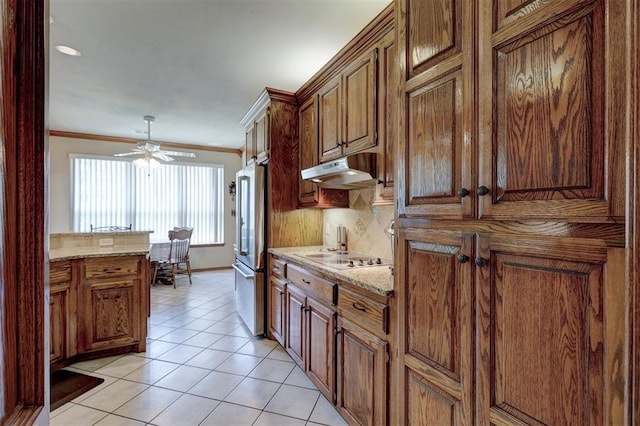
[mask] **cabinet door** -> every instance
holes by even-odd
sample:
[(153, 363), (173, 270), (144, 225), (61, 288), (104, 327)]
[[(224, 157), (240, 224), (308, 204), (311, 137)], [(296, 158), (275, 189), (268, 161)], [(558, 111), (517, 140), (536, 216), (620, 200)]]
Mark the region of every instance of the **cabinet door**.
[(50, 296), (50, 362), (54, 362), (66, 358), (67, 340), (67, 332), (69, 321), (68, 313), (69, 307), (69, 285), (57, 285), (51, 287)]
[(404, 228), (399, 231), (398, 252), (399, 265), (396, 269), (398, 286), (397, 293), (398, 313), (399, 353), (397, 374), (401, 384), (398, 389), (400, 424), (437, 425), (473, 425), (473, 369), (472, 312), (473, 288), (471, 284), (473, 239), (457, 233), (438, 232), (429, 230)]
[(478, 295), (476, 332), (479, 340), (478, 389), (478, 424), (556, 424), (579, 425), (625, 424), (625, 394), (626, 368), (625, 309), (628, 291), (624, 278), (624, 248), (608, 248), (599, 243), (565, 238), (548, 239), (515, 237), (481, 236), (478, 240), (478, 253), (486, 266), (476, 268)]
[(269, 159), (270, 151), (270, 146), (269, 127), (270, 123), (269, 118), (270, 109), (267, 107), (264, 113), (256, 119), (254, 127), (255, 131), (255, 154), (257, 163), (262, 163)]
[(377, 142), (376, 92), (377, 76), (377, 48), (374, 49), (351, 63), (342, 73), (343, 98), (342, 103), (342, 130), (343, 154), (349, 154), (364, 149), (375, 146)]
[(137, 343), (140, 338), (140, 318), (134, 314), (144, 309), (142, 303), (144, 303), (139, 294), (142, 284), (139, 279), (123, 278), (121, 279), (86, 281), (82, 289), (82, 299), (80, 307), (83, 312), (81, 319), (81, 338), (79, 343), (84, 351), (88, 351), (104, 349)]
[(342, 152), (342, 147), (344, 140), (342, 134), (342, 128), (341, 107), (342, 101), (341, 96), (341, 75), (337, 75), (320, 89), (318, 106), (319, 112), (318, 116), (319, 128), (319, 148), (320, 162), (324, 162), (341, 156)]
[(408, 70), (403, 74), (404, 100), (399, 104), (401, 129), (397, 162), (400, 180), (397, 185), (398, 213), (402, 216), (426, 216), (442, 218), (461, 218), (472, 217), (474, 210), (474, 173), (475, 167), (473, 140), (474, 111), (473, 68), (474, 61), (473, 40), (473, 2), (466, 0), (447, 1), (443, 0), (431, 1), (403, 0), (399, 5), (403, 19), (408, 19), (406, 32), (401, 31), (399, 40), (404, 48), (397, 62), (404, 63), (403, 58), (407, 58)]
[(305, 310), (307, 317), (306, 339), (307, 351), (306, 370), (309, 377), (323, 394), (331, 401), (335, 403), (335, 345), (336, 313), (311, 297), (307, 297), (307, 306)]
[(388, 425), (387, 414), (388, 400), (387, 396), (388, 382), (388, 343), (363, 330), (352, 322), (339, 317), (338, 324), (338, 346), (337, 350), (338, 392), (337, 407), (343, 417), (352, 425)]
[(479, 215), (484, 218), (537, 218), (606, 221), (612, 217), (623, 218), (625, 207), (625, 124), (623, 107), (630, 97), (624, 82), (632, 70), (625, 66), (625, 2), (612, 0), (578, 3), (571, 1), (535, 2), (531, 4), (517, 1), (504, 2), (495, 0), (480, 9), (479, 76), (495, 76), (479, 86), (479, 129), (480, 171), (478, 185), (484, 185), (489, 191), (479, 199)]
[(397, 136), (397, 113), (398, 103), (397, 86), (398, 76), (396, 60), (396, 44), (393, 31), (382, 40), (379, 51), (379, 87), (377, 95), (378, 113), (378, 178), (381, 183), (376, 187), (376, 199), (373, 204), (395, 204), (394, 183), (395, 179), (394, 162), (394, 152)]
[(295, 362), (304, 370), (305, 368), (305, 341), (306, 337), (305, 330), (305, 321), (306, 297), (302, 292), (293, 286), (288, 284), (286, 294), (286, 306), (287, 318), (285, 346), (286, 350)]
[(77, 261), (55, 261), (50, 263), (49, 277), (50, 275), (50, 297), (49, 301), (50, 305), (50, 361), (51, 363), (68, 358), (76, 354), (76, 335), (77, 331), (75, 322), (77, 303), (77, 285), (73, 272)]
[(281, 346), (285, 347), (285, 325), (286, 301), (285, 296), (286, 282), (283, 281), (275, 277), (270, 277), (269, 284), (269, 330), (271, 337), (277, 341)]
[[(299, 113), (299, 152), (300, 170), (318, 165), (318, 111), (317, 107), (318, 103), (316, 95), (300, 106)], [(301, 205), (312, 205), (317, 202), (318, 192), (317, 184), (310, 181), (302, 180), (299, 175), (299, 199)]]
[(246, 130), (245, 139), (245, 166), (254, 162), (256, 158), (255, 131), (255, 127), (253, 126)]

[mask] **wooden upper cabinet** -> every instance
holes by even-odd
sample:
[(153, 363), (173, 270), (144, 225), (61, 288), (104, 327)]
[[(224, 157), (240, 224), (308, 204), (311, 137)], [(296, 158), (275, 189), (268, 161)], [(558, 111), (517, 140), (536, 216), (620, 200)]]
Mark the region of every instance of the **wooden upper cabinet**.
[(480, 218), (500, 220), (540, 219), (600, 222), (622, 220), (625, 212), (625, 185), (626, 155), (624, 106), (630, 95), (625, 85), (631, 71), (625, 68), (625, 25), (607, 25), (606, 16), (625, 16), (624, 3), (609, 0), (578, 3), (572, 1), (530, 2), (516, 0), (479, 3), (477, 24), (474, 20), (471, 1), (431, 1), (405, 0), (399, 2), (399, 42), (403, 45), (400, 74), (404, 79), (404, 100), (400, 105), (401, 132), (398, 169), (404, 174), (398, 193), (400, 215), (448, 218)]
[[(313, 97), (299, 107), (299, 153), (300, 171), (318, 164), (318, 123), (317, 121), (318, 97)], [(306, 181), (299, 177), (300, 182), (299, 187), (299, 200), (301, 205), (313, 204), (317, 202), (317, 184), (310, 181)]]
[(271, 138), (269, 136), (269, 119), (270, 109), (268, 106), (263, 113), (256, 119), (254, 124), (255, 134), (255, 158), (258, 163), (262, 163), (269, 159)]
[(496, 16), (491, 7), (481, 8), (480, 29), (479, 75), (495, 77), (479, 85), (480, 151), (478, 185), (486, 187), (489, 193), (479, 198), (479, 216), (485, 218), (540, 217), (567, 220), (605, 221), (624, 218), (625, 153), (623, 107), (628, 96), (624, 82), (630, 70), (625, 70), (624, 31), (623, 19), (616, 25), (607, 22), (605, 15), (625, 16), (623, 2), (601, 0), (577, 6), (572, 2), (528, 3), (495, 1)]
[(398, 155), (395, 159), (400, 175), (400, 181), (397, 186), (398, 212), (401, 216), (427, 216), (447, 218), (465, 218), (474, 216), (474, 198), (470, 195), (474, 189), (474, 174), (475, 168), (473, 140), (473, 30), (472, 1), (435, 1), (431, 2), (408, 0), (398, 6), (406, 9), (407, 22), (401, 28), (399, 45), (404, 47), (404, 51), (398, 51), (399, 62), (408, 68), (405, 74), (401, 65), (397, 77), (409, 79), (400, 83), (404, 88), (404, 99), (399, 104), (400, 133)]
[(368, 148), (375, 146), (377, 142), (376, 95), (377, 73), (377, 48), (373, 48), (352, 62), (339, 74), (326, 83), (319, 91), (320, 163)]
[(319, 113), (318, 117), (319, 125), (319, 134), (320, 162), (327, 161), (341, 156), (343, 139), (342, 134), (341, 103), (342, 75), (337, 75), (320, 89), (318, 96), (318, 105)]
[(342, 115), (343, 125), (343, 154), (348, 154), (375, 146), (377, 142), (376, 126), (377, 120), (376, 114), (377, 106), (376, 100), (377, 68), (378, 49), (374, 48), (350, 64), (343, 72), (343, 111)]
[(620, 368), (625, 362), (625, 302), (627, 298), (624, 281), (624, 248), (607, 248), (596, 242), (574, 242), (570, 239), (547, 241), (534, 237), (479, 236), (476, 253), (486, 261), (486, 266), (476, 268), (478, 294), (476, 312), (477, 319), (476, 331), (479, 341), (478, 354), (477, 393), (479, 400), (476, 424), (579, 424), (583, 425), (626, 424), (624, 387), (628, 379), (626, 368)]
[(377, 93), (378, 117), (378, 134), (379, 138), (378, 149), (378, 177), (379, 183), (376, 189), (376, 198), (373, 204), (395, 204), (394, 184), (395, 180), (394, 159), (394, 152), (397, 136), (397, 113), (398, 99), (397, 90), (398, 84), (397, 59), (397, 44), (395, 40), (395, 35), (392, 30), (382, 41), (380, 45), (378, 61), (379, 73), (378, 71), (379, 85)]
[(253, 125), (246, 129), (245, 136), (245, 165), (248, 165), (254, 162), (256, 158), (255, 133), (255, 129)]
[[(299, 166), (301, 170), (318, 165), (318, 137), (319, 133), (318, 122), (318, 97), (314, 96), (301, 105), (299, 109)], [(320, 189), (316, 183), (303, 180), (298, 174), (299, 186), (299, 207), (315, 207), (319, 208), (340, 207), (348, 207), (348, 191), (342, 190)]]

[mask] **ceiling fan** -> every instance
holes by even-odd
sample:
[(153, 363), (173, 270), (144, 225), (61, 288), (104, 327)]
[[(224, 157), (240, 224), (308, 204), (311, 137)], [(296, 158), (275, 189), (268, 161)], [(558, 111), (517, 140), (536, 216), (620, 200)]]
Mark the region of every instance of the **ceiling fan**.
[(134, 160), (134, 165), (142, 167), (153, 168), (160, 167), (161, 163), (157, 160), (168, 162), (175, 161), (171, 156), (195, 157), (194, 153), (179, 151), (162, 150), (160, 144), (151, 141), (150, 132), (151, 123), (155, 120), (155, 116), (146, 115), (143, 117), (148, 126), (147, 136), (147, 140), (138, 142), (136, 148), (132, 148), (132, 152), (114, 154), (114, 156), (120, 157), (136, 155), (142, 155), (145, 157)]

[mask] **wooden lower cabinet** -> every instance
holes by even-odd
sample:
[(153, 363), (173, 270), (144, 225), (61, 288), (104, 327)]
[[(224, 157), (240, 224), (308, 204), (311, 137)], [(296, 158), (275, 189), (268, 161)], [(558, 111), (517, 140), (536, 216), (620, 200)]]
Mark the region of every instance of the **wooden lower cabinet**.
[(388, 424), (388, 374), (389, 344), (346, 319), (338, 317), (337, 346), (337, 407), (342, 416), (352, 425), (383, 425)]
[(277, 341), (281, 346), (285, 347), (285, 324), (286, 318), (285, 314), (286, 310), (286, 300), (285, 296), (286, 292), (286, 281), (276, 277), (270, 277), (269, 280), (269, 333), (270, 337)]
[(480, 424), (582, 424), (586, 425), (625, 424), (624, 383), (627, 374), (624, 370), (625, 332), (627, 294), (624, 283), (625, 260), (623, 247), (607, 247), (598, 240), (588, 240), (482, 235), (477, 239), (477, 252), (483, 266), (475, 268), (478, 292), (476, 307), (478, 344), (477, 419)]
[(336, 314), (335, 310), (327, 307), (322, 303), (308, 295), (305, 312), (306, 316), (306, 325), (305, 330), (307, 335), (306, 342), (306, 371), (308, 376), (311, 380), (318, 388), (331, 402), (335, 403), (336, 398), (335, 387), (335, 357), (336, 351), (335, 346)]
[(77, 305), (76, 296), (76, 286), (72, 279), (72, 263), (69, 261), (52, 262), (50, 266), (50, 294), (49, 301), (50, 309), (49, 313), (50, 317), (50, 362), (53, 363), (75, 355), (76, 351), (76, 333), (75, 310)]
[(401, 261), (396, 267), (399, 285), (397, 302), (398, 306), (399, 349), (398, 372), (401, 382), (398, 388), (399, 407), (398, 412), (401, 424), (436, 425), (467, 425), (473, 423), (472, 412), (473, 371), (472, 312), (474, 296), (471, 283), (473, 238), (459, 233), (433, 232), (417, 229), (402, 230), (399, 235), (398, 248)]
[(601, 239), (550, 237), (524, 233), (515, 234), (486, 232), (468, 233), (402, 228), (399, 233), (398, 297), (399, 331), (398, 394), (400, 423), (429, 425), (518, 424), (554, 425), (559, 424), (624, 424), (623, 387), (618, 385), (625, 381), (624, 360), (619, 357), (624, 352), (626, 292), (624, 286), (624, 247), (609, 246)]
[(287, 327), (286, 350), (292, 358), (303, 370), (318, 388), (331, 402), (335, 402), (335, 333), (336, 315), (335, 311), (313, 297), (306, 294), (296, 287), (289, 283), (286, 294), (287, 304)]
[(51, 349), (50, 362), (58, 368), (69, 362), (80, 359), (84, 355), (129, 347), (137, 351), (144, 351), (146, 343), (149, 289), (147, 280), (148, 270), (148, 262), (144, 255), (87, 258), (64, 261), (52, 261), (50, 268), (50, 329)]

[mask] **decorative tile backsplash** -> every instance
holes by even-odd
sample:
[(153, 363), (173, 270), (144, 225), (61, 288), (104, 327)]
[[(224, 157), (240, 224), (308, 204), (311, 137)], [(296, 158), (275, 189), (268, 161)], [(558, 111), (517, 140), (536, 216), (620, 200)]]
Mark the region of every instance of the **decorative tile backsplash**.
[(328, 247), (336, 247), (337, 239), (337, 229), (339, 225), (344, 225), (347, 230), (347, 246), (349, 251), (368, 254), (374, 257), (379, 257), (392, 260), (391, 240), (389, 235), (385, 232), (389, 227), (390, 223), (394, 217), (394, 209), (392, 205), (384, 206), (372, 206), (376, 190), (372, 189), (351, 190), (349, 194), (349, 209), (344, 208), (336, 209), (325, 209), (323, 217), (323, 244)]

